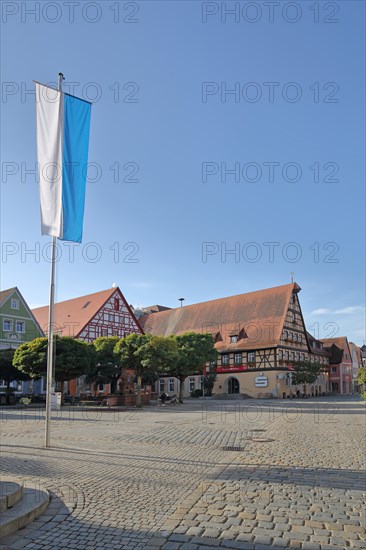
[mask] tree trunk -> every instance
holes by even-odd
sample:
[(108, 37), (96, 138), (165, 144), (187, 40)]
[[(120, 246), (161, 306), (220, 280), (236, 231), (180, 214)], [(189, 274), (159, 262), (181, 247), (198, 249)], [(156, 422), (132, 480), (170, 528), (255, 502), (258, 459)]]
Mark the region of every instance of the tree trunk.
[(60, 381), (61, 400), (61, 406), (65, 405), (64, 404), (64, 381), (62, 381), (64, 380)]
[(6, 397), (6, 405), (9, 405), (10, 403), (10, 380), (7, 380)]
[(143, 377), (139, 376), (137, 378), (137, 389), (136, 406), (140, 408), (141, 408), (141, 390), (142, 378)]
[(183, 387), (184, 382), (184, 378), (180, 378), (179, 380), (180, 380), (179, 398), (179, 401), (182, 405), (183, 403), (183, 391), (184, 385)]

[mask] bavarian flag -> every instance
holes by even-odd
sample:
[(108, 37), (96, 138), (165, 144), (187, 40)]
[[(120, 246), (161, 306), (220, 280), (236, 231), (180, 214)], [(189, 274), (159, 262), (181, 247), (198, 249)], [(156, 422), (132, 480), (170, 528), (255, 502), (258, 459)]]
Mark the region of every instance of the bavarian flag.
[(82, 238), (89, 142), (91, 103), (45, 85), (36, 82), (37, 151), (40, 189), (41, 223), (41, 235), (50, 235), (66, 241), (81, 242)]

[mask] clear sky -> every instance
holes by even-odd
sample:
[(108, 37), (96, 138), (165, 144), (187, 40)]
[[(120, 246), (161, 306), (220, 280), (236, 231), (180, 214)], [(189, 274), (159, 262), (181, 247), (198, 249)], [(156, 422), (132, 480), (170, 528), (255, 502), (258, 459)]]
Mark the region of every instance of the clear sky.
[(36, 157), (34, 79), (45, 83), (56, 82), (58, 71), (65, 73), (64, 90), (93, 101), (83, 244), (76, 246), (60, 242), (56, 299), (61, 300), (119, 285), (129, 303), (136, 305), (162, 304), (177, 308), (181, 296), (188, 304), (289, 283), (292, 271), (302, 290), (300, 298), (307, 326), (317, 338), (344, 334), (361, 346), (364, 341), (365, 119), (365, 4), (361, 1), (314, 2), (232, 2), (158, 1), (121, 2), (110, 0), (99, 2), (2, 2), (2, 77), (1, 288), (18, 286), (31, 307), (48, 303), (50, 237), (40, 237), (39, 195), (34, 173)]

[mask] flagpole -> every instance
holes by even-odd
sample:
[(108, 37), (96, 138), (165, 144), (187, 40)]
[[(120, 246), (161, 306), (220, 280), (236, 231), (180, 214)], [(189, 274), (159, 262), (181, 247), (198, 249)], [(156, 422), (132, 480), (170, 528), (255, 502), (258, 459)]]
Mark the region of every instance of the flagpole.
[[(53, 363), (54, 355), (54, 307), (55, 285), (55, 270), (56, 248), (56, 237), (52, 236), (51, 270), (50, 279), (49, 319), (48, 320), (48, 342), (47, 365), (47, 381), (46, 404), (45, 442), (45, 447), (50, 447), (50, 435), (52, 390), (54, 386), (54, 367)], [(62, 92), (62, 81), (64, 78), (63, 73), (59, 73), (58, 78), (58, 90)]]

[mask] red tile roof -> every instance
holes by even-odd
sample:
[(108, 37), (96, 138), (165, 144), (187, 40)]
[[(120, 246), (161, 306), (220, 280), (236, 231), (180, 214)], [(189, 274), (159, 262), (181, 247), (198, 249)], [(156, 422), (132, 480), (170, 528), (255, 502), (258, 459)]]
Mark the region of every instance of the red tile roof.
[[(70, 335), (70, 329), (73, 329), (73, 336), (77, 336), (89, 321), (112, 295), (116, 292), (117, 288), (114, 287), (106, 290), (57, 303), (55, 305), (54, 316), (55, 330), (59, 331), (59, 335)], [(48, 333), (48, 316), (49, 306), (42, 307), (33, 309), (32, 311), (38, 322), (44, 331)]]
[[(277, 346), (279, 343), (292, 292), (297, 292), (301, 289), (295, 282), (286, 285), (209, 301), (145, 315), (140, 318), (139, 322), (145, 332), (165, 336), (187, 332), (208, 332), (216, 336), (216, 349), (222, 349), (241, 350), (257, 348), (265, 348)], [(230, 335), (239, 334), (241, 330), (244, 336), (235, 343), (230, 343)]]
[[(351, 359), (351, 354), (347, 338), (346, 336), (342, 336), (338, 337), (321, 339), (320, 340), (324, 345), (324, 347), (329, 348), (333, 345), (337, 346), (340, 349), (344, 352), (343, 356), (343, 360), (350, 361)], [(349, 355), (347, 356), (349, 357), (345, 357), (345, 354)]]

